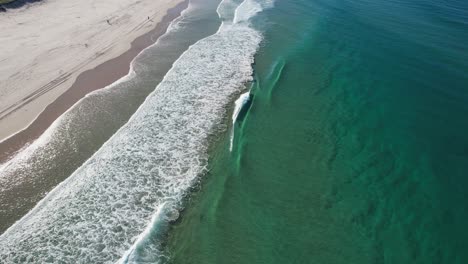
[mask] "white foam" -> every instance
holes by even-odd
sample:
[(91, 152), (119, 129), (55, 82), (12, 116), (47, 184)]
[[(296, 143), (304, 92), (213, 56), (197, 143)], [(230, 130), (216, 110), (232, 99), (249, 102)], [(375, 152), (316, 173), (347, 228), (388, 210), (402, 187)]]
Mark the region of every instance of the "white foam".
[(258, 13), (267, 8), (269, 8), (273, 7), (273, 3), (275, 3), (271, 0), (259, 1), (253, 0), (244, 0), (235, 11), (233, 21), (234, 24), (238, 23), (247, 22), (252, 18)]
[(235, 102), (235, 106), (232, 117), (232, 127), (230, 141), (230, 150), (231, 152), (233, 148), (234, 134), (235, 126), (234, 126), (238, 116), (241, 110), (245, 104), (249, 101), (250, 95), (250, 91), (248, 91), (244, 93), (240, 95), (240, 96)]
[(170, 23), (167, 29), (167, 32), (172, 32), (177, 31), (184, 27), (185, 21), (185, 19), (188, 13), (192, 11), (193, 8), (191, 3), (189, 3), (189, 6), (181, 12), (180, 16), (178, 17)]
[(244, 83), (251, 80), (253, 57), (261, 39), (260, 34), (246, 23), (221, 26), (216, 34), (199, 41), (182, 54), (155, 90), (145, 101), (131, 119), (82, 166), (52, 191), (29, 213), (0, 236), (0, 259), (9, 262), (27, 262), (108, 263), (117, 261), (143, 240), (147, 240), (147, 232), (156, 221), (154, 215), (160, 205), (170, 201), (178, 207), (187, 191), (205, 171), (208, 157), (207, 149), (209, 136), (220, 130), (225, 110), (232, 97), (242, 89)]
[[(139, 254), (138, 253), (139, 247), (144, 247), (148, 240), (150, 240), (153, 233), (158, 231), (158, 228), (161, 220), (164, 216), (164, 210), (167, 203), (163, 202), (162, 204), (158, 206), (156, 213), (152, 217), (151, 221), (147, 227), (130, 248), (118, 262), (118, 264), (135, 263), (139, 260)], [(159, 261), (156, 259), (152, 259), (152, 263)]]
[(242, 0), (222, 0), (218, 6), (216, 11), (217, 11), (219, 17), (223, 23), (232, 23), (234, 16), (235, 11), (242, 2)]

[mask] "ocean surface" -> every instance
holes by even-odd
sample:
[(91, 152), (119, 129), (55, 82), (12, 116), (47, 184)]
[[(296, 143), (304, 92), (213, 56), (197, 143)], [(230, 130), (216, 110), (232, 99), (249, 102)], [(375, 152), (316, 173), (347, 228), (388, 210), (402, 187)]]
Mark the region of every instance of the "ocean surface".
[(276, 0), (273, 8), (265, 10), (253, 19), (254, 26), (263, 33), (264, 39), (255, 59), (255, 78), (250, 97), (234, 125), (232, 152), (230, 135), (226, 135), (213, 151), (210, 170), (203, 183), (192, 197), (179, 222), (172, 227), (166, 247), (174, 263), (468, 263), (468, 84), (468, 2), (459, 0), (304, 0), (288, 1)]
[[(468, 263), (468, 195), (468, 2), (460, 0), (221, 0), (192, 0), (182, 16), (173, 22), (164, 36), (134, 60), (131, 72), (117, 83), (87, 96), (65, 114), (37, 141), (28, 146), (14, 159), (0, 166), (0, 211), (10, 226), (0, 237), (0, 263), (223, 263)], [(16, 211), (26, 212), (40, 200), (37, 205), (12, 226)]]

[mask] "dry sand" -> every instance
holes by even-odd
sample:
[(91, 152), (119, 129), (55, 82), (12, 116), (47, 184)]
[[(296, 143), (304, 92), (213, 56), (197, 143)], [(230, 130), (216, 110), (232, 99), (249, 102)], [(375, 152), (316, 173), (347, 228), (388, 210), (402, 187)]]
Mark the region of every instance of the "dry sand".
[(129, 50), (133, 40), (155, 28), (156, 24), (160, 22), (169, 9), (184, 1), (182, 0), (82, 0), (78, 1), (62, 0), (48, 0), (4, 13), (0, 13), (0, 141), (25, 128), (51, 103), (71, 87), (80, 73), (93, 68)]

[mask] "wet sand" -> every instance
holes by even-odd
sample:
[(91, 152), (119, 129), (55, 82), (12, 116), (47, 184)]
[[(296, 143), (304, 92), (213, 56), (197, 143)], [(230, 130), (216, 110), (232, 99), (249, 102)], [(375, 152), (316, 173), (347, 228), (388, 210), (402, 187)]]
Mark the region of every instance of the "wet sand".
[[(153, 30), (135, 39), (131, 44), (131, 48), (121, 55), (79, 75), (76, 80), (70, 88), (44, 109), (39, 115), (27, 128), (8, 138), (0, 143), (0, 163), (5, 162), (26, 145), (39, 137), (56, 119), (87, 94), (111, 84), (127, 74), (132, 60), (144, 49), (154, 43), (158, 37), (165, 33), (167, 28), (171, 21), (180, 15), (181, 11), (187, 7), (189, 1), (185, 1), (170, 9), (160, 22), (156, 26)], [(26, 100), (34, 100), (34, 98), (30, 98)]]

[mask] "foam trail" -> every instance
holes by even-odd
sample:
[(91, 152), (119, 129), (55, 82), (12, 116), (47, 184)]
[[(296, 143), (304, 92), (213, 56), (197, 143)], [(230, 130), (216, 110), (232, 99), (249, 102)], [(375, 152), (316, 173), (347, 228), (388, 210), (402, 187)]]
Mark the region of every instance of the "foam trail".
[(249, 101), (250, 95), (250, 91), (248, 91), (244, 93), (240, 95), (240, 96), (235, 102), (235, 106), (232, 117), (232, 124), (233, 126), (231, 131), (230, 144), (230, 151), (232, 152), (233, 147), (234, 133), (234, 126), (238, 116), (241, 110), (245, 104)]
[(226, 129), (221, 125), (231, 99), (243, 89), (245, 83), (252, 80), (252, 63), (261, 38), (261, 34), (252, 28), (245, 19), (239, 24), (223, 24), (216, 34), (199, 41), (183, 53), (153, 92), (147, 98), (130, 120), (89, 159), (68, 178), (47, 195), (34, 209), (0, 236), (0, 258), (8, 263), (35, 263), (52, 262), (81, 263), (112, 263), (123, 258), (129, 263), (142, 257), (139, 252), (162, 256), (152, 235), (153, 225), (160, 223), (162, 215), (167, 216), (172, 210), (159, 212), (162, 204), (171, 200), (171, 208), (180, 209), (184, 197), (190, 188), (206, 170), (210, 135)]

